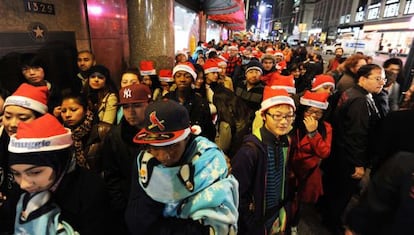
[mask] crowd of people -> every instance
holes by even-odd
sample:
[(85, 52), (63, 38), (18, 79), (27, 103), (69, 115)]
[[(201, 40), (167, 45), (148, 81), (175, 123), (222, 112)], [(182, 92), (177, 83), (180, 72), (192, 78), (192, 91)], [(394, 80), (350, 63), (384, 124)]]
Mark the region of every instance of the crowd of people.
[[(127, 68), (116, 86), (108, 68), (97, 61), (91, 51), (79, 51), (77, 61), (79, 72), (73, 79), (71, 89), (62, 90), (49, 79), (48, 66), (41, 54), (24, 53), (19, 64), (24, 82), (13, 92), (0, 87), (1, 130), (0, 138), (0, 234), (194, 234), (293, 234), (308, 234), (297, 227), (305, 211), (313, 208), (321, 213), (324, 225), (333, 234), (409, 234), (414, 225), (414, 149), (409, 137), (413, 132), (413, 86), (405, 87), (409, 82), (404, 78), (402, 61), (396, 57), (390, 58), (382, 65), (374, 64), (371, 58), (359, 53), (345, 57), (342, 48), (337, 48), (326, 69), (321, 55), (303, 46), (294, 49), (282, 42), (233, 40), (200, 42), (194, 52), (177, 51), (174, 67), (156, 70), (154, 61), (144, 60), (136, 67)], [(358, 203), (349, 203), (356, 197)]]

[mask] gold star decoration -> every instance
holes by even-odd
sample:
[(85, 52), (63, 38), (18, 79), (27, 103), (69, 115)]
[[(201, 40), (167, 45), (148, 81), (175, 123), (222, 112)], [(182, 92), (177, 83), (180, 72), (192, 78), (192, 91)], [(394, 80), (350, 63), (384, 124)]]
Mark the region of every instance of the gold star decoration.
[(31, 30), (35, 33), (35, 37), (38, 38), (43, 38), (44, 36), (43, 34), (44, 30), (42, 30), (39, 26), (38, 24), (36, 28), (36, 29)]

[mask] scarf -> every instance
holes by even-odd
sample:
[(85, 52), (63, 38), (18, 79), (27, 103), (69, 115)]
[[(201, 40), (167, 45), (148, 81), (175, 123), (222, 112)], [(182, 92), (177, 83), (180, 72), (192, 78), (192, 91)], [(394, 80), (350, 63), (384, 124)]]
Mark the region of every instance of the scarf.
[(85, 136), (89, 134), (92, 128), (93, 124), (93, 114), (89, 109), (86, 113), (85, 117), (83, 122), (74, 129), (72, 131), (72, 137), (74, 142), (73, 147), (74, 145), (75, 151), (76, 163), (80, 166), (89, 169), (89, 166), (87, 162), (82, 141)]
[(214, 234), (231, 234), (231, 231), (237, 231), (238, 208), (238, 182), (232, 175), (228, 175), (227, 165), (223, 154), (215, 144), (202, 137), (196, 137), (187, 147), (183, 157), (187, 161), (182, 165), (174, 167), (165, 167), (159, 164), (151, 154), (147, 152), (140, 154), (137, 161), (140, 177), (139, 183), (148, 196), (154, 200), (166, 204), (162, 215), (165, 217), (176, 217), (184, 219), (191, 219), (195, 221), (202, 221), (203, 224), (213, 227)]

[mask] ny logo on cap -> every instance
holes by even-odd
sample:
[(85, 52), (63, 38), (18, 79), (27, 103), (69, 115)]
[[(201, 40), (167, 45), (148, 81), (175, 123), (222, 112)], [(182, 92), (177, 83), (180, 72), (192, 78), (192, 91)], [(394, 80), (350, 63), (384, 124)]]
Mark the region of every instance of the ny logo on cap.
[(162, 123), (164, 123), (164, 120), (162, 120), (160, 121), (156, 115), (156, 111), (152, 111), (154, 112), (151, 112), (150, 116), (149, 116), (151, 124), (152, 125), (148, 126), (148, 129), (152, 129), (152, 128), (156, 127), (160, 128), (158, 129), (162, 131), (166, 128), (165, 127)]
[(125, 99), (130, 98), (132, 97), (132, 93), (131, 89), (128, 88), (124, 90), (123, 96)]

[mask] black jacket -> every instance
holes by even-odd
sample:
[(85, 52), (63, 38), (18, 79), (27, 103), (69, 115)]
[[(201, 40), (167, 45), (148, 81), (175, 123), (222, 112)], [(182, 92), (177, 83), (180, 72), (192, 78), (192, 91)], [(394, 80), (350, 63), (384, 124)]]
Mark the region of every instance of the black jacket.
[(22, 192), (19, 186), (13, 180), (13, 176), (9, 170), (8, 161), (8, 151), (9, 137), (7, 133), (3, 129), (3, 131), (0, 137), (0, 192), (7, 198), (0, 207), (0, 234), (4, 233), (8, 234), (12, 234), (14, 231), (14, 226), (16, 210), (16, 206)]
[(346, 225), (355, 232), (362, 235), (403, 234), (412, 234), (414, 230), (414, 197), (413, 193), (414, 187), (414, 153), (404, 152), (399, 152), (388, 161), (379, 170), (371, 180), (369, 184), (366, 192), (361, 198), (359, 204), (350, 211), (346, 218)]
[(336, 109), (334, 115), (333, 125), (335, 129), (334, 136), (334, 154), (338, 164), (345, 175), (353, 175), (355, 167), (366, 167), (370, 166), (375, 139), (376, 129), (380, 116), (372, 105), (373, 101), (370, 106), (367, 98), (368, 92), (360, 86), (357, 85), (343, 92)]
[(75, 230), (84, 235), (113, 234), (114, 231), (112, 227), (112, 215), (109, 210), (109, 200), (103, 180), (94, 173), (78, 166), (74, 171), (66, 174), (63, 178), (53, 196), (56, 203), (61, 209), (61, 219), (69, 223)]
[[(214, 141), (216, 134), (216, 130), (214, 125), (212, 121), (212, 115), (208, 103), (206, 99), (197, 94), (192, 90), (188, 97), (186, 97), (185, 101), (182, 105), (188, 110), (190, 118), (190, 125), (199, 125), (201, 128), (201, 133), (200, 135), (205, 137), (212, 141)], [(165, 97), (169, 99), (176, 100), (174, 101), (179, 102), (179, 98), (177, 92), (177, 91), (166, 93)]]
[(127, 204), (130, 191), (132, 166), (140, 150), (143, 149), (141, 145), (135, 144), (132, 140), (139, 130), (134, 127), (129, 125), (127, 121), (122, 117), (120, 124), (112, 127), (105, 139), (102, 153), (103, 155), (103, 165), (104, 179), (110, 195), (111, 205), (115, 212), (123, 216)]

